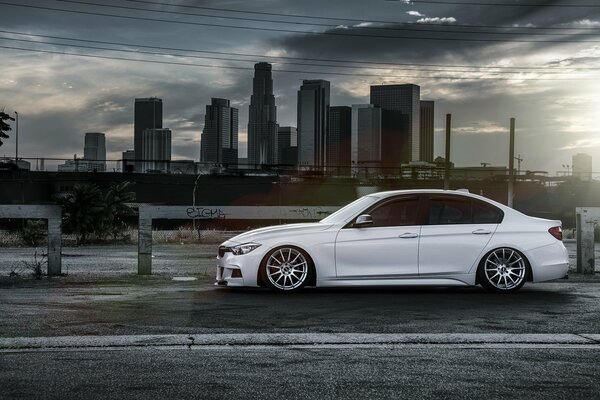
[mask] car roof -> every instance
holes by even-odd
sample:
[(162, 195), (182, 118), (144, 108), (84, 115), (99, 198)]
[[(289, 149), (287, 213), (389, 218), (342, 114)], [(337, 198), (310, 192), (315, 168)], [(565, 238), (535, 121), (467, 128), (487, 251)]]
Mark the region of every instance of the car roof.
[(508, 210), (512, 211), (514, 210), (503, 204), (497, 202), (486, 197), (475, 194), (470, 193), (465, 190), (455, 190), (433, 189), (411, 189), (407, 190), (400, 190), (377, 192), (368, 195), (382, 199), (398, 195), (409, 194), (443, 194), (456, 195), (466, 197), (475, 198), (486, 202), (492, 204), (505, 211)]
[(468, 195), (471, 194), (463, 190), (455, 190), (433, 189), (409, 189), (405, 190), (397, 190), (377, 192), (368, 195), (380, 198), (392, 197), (391, 196), (406, 194), (449, 194)]

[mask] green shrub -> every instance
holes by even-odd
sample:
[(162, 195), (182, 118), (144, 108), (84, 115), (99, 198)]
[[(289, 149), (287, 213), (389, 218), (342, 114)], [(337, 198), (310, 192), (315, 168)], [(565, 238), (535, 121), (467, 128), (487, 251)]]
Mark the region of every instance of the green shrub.
[(24, 228), (21, 234), (22, 240), (28, 245), (33, 246), (37, 246), (43, 239), (45, 235), (46, 229), (46, 225), (44, 221), (40, 220), (27, 220)]

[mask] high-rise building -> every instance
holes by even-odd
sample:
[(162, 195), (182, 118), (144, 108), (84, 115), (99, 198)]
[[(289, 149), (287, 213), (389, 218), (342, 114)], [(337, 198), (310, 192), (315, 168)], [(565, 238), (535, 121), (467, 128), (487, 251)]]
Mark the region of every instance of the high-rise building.
[(106, 151), (105, 134), (97, 132), (85, 132), (84, 147), (84, 159), (105, 162), (106, 158)]
[(297, 165), (298, 160), (297, 131), (296, 127), (286, 126), (284, 127), (279, 127), (278, 132), (277, 147), (278, 161), (277, 163), (281, 165), (293, 166)]
[(77, 158), (76, 154), (72, 160), (66, 160), (64, 164), (58, 165), (58, 170), (62, 172), (106, 172), (106, 153), (105, 134), (97, 132), (86, 132), (84, 140), (84, 154), (83, 158)]
[(412, 84), (403, 84), (399, 85), (390, 85), (370, 86), (370, 103), (382, 109), (382, 164), (386, 167), (398, 167), (403, 163), (420, 160), (420, 86)]
[(142, 172), (168, 172), (171, 158), (171, 138), (172, 134), (170, 129), (144, 129), (142, 132)]
[(419, 160), (431, 163), (433, 162), (434, 146), (434, 101), (420, 100), (420, 156)]
[(304, 80), (302, 85), (298, 93), (297, 110), (298, 132), (298, 165), (305, 166), (325, 167), (327, 164), (327, 137), (329, 130), (330, 81), (322, 80)]
[(348, 171), (351, 164), (351, 132), (352, 108), (347, 106), (331, 106), (329, 109), (329, 133), (327, 139), (327, 166), (340, 172)]
[(238, 109), (230, 107), (229, 99), (212, 98), (211, 105), (206, 105), (205, 123), (201, 138), (201, 162), (218, 163), (232, 165), (237, 165), (238, 161)]
[(352, 106), (352, 125), (351, 148), (351, 161), (354, 166), (380, 166), (382, 159), (382, 137), (382, 110), (370, 104), (356, 104)]
[(248, 160), (250, 164), (267, 165), (271, 165), (277, 163), (277, 141), (278, 129), (276, 113), (275, 99), (273, 93), (273, 83), (271, 71), (271, 64), (264, 62), (255, 64), (255, 72), (253, 80), (253, 93), (251, 97), (249, 108), (248, 137)]
[(572, 156), (572, 167), (573, 175), (579, 177), (583, 181), (590, 181), (592, 178), (592, 157), (589, 155), (584, 153), (580, 153)]
[(135, 151), (133, 150), (127, 150), (123, 152), (122, 153), (122, 172), (127, 173), (133, 173), (135, 170)]
[(146, 129), (162, 129), (163, 117), (162, 99), (156, 98), (135, 98), (134, 117), (134, 148), (136, 163), (135, 172), (139, 172), (143, 171), (142, 156), (142, 132)]

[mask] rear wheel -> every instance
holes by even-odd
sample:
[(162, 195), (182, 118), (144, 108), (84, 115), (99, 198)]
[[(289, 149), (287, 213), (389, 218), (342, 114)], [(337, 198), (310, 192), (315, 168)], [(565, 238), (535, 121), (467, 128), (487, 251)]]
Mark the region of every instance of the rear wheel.
[(272, 289), (277, 291), (288, 292), (298, 291), (302, 289), (310, 279), (312, 272), (312, 266), (309, 256), (301, 249), (291, 246), (282, 246), (271, 251), (264, 259), (262, 265), (262, 269), (265, 283)]
[(527, 278), (527, 265), (524, 256), (516, 250), (509, 248), (499, 248), (492, 251), (485, 256), (480, 265), (478, 271), (478, 275), (479, 281), (483, 287), (489, 291), (500, 293), (510, 293), (518, 290), (523, 286)]

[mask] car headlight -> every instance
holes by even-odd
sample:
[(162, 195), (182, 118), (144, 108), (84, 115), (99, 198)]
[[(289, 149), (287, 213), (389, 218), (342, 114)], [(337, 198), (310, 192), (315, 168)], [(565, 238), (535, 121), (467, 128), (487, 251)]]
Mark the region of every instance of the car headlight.
[(242, 244), (230, 247), (231, 252), (236, 255), (241, 255), (249, 253), (262, 245), (255, 243), (245, 243), (243, 244)]

